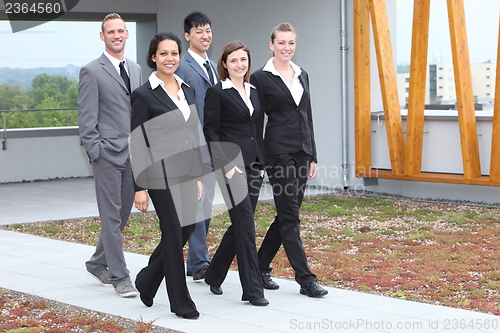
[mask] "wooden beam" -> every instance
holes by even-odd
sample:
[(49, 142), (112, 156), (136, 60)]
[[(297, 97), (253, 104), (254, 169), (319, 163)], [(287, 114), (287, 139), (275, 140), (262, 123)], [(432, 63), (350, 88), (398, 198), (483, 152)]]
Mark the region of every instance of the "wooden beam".
[(404, 138), (400, 108), (396, 80), (395, 65), (392, 53), (392, 48), (385, 0), (370, 0), (370, 8), (377, 59), (384, 111), (386, 122), (387, 137), (392, 171), (395, 174), (403, 174), (404, 170)]
[(413, 17), (412, 40), (410, 67), (410, 74), (408, 108), (408, 114), (406, 130), (405, 161), (405, 175), (411, 175), (421, 173), (424, 123), (425, 95), (427, 72), (428, 39), (429, 29), (430, 7), (430, 0), (415, 0), (414, 5)]
[(498, 50), (497, 55), (496, 78), (495, 89), (494, 112), (492, 128), (492, 143), (490, 165), (490, 180), (495, 181), (500, 181), (500, 65), (497, 64), (500, 59), (500, 23), (499, 25), (499, 31)]
[(463, 0), (447, 0), (450, 32), (456, 90), (457, 100), (458, 118), (460, 131), (464, 177), (467, 179), (477, 178), (481, 175), (479, 151), (472, 84), (466, 28), (465, 15)]
[(452, 184), (477, 185), (492, 186), (500, 186), (500, 182), (491, 181), (488, 176), (481, 176), (471, 179), (466, 179), (463, 174), (430, 173), (429, 172), (425, 172), (409, 176), (405, 175), (395, 175), (390, 170), (372, 169), (371, 171), (356, 174), (357, 177), (368, 178), (388, 179), (393, 180), (418, 181), (425, 182), (451, 183)]
[(354, 107), (355, 145), (356, 172), (365, 171), (371, 169), (371, 122), (370, 83), (370, 13), (369, 0), (354, 0)]

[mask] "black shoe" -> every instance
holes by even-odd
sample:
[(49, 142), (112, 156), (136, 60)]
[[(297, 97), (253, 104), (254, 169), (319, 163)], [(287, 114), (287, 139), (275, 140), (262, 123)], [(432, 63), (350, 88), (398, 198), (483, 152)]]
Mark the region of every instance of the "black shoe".
[(221, 287), (220, 286), (218, 287), (210, 286), (210, 290), (213, 294), (218, 295), (222, 295), (223, 293), (223, 291)]
[(199, 312), (197, 310), (193, 310), (189, 312), (182, 315), (178, 315), (176, 316), (181, 316), (186, 319), (198, 319), (199, 317)]
[(153, 304), (153, 298), (151, 297), (146, 296), (142, 294), (140, 294), (140, 298), (144, 305), (148, 307), (151, 307)]
[(257, 299), (248, 301), (251, 302), (249, 303), (255, 306), (266, 306), (270, 303), (269, 302), (266, 298), (259, 298)]
[(193, 275), (193, 279), (194, 281), (199, 280), (201, 280), (205, 278), (205, 274), (208, 267), (208, 265), (205, 265), (195, 273)]
[(328, 291), (322, 287), (315, 281), (314, 281), (305, 287), (301, 287), (300, 290), (300, 294), (302, 294), (311, 297), (320, 297), (324, 296), (328, 294)]
[(266, 273), (261, 273), (263, 283), (263, 287), (264, 289), (275, 290), (279, 289), (279, 285), (275, 282), (272, 279), (270, 273), (264, 272)]

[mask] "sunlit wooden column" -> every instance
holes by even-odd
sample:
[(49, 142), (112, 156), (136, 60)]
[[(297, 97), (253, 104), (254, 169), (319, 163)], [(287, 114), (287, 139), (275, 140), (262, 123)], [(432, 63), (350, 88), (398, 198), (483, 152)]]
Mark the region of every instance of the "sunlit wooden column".
[(370, 76), (370, 11), (369, 0), (354, 0), (354, 110), (355, 140), (356, 172), (368, 173), (371, 168), (371, 129)]
[(474, 103), (468, 46), (466, 30), (465, 14), (463, 0), (447, 0), (450, 31), (451, 43), (457, 99), (458, 118), (460, 131), (464, 177), (466, 179), (471, 179), (481, 176), (479, 151)]
[(404, 137), (400, 107), (397, 89), (395, 67), (392, 51), (386, 4), (385, 0), (370, 0), (370, 8), (377, 59), (384, 110), (384, 116), (387, 133), (388, 145), (392, 171), (393, 174), (399, 175), (404, 173)]
[(500, 65), (497, 63), (500, 59), (500, 24), (499, 26), (499, 35), (498, 46), (497, 59), (496, 76), (495, 91), (494, 108), (494, 112), (492, 130), (492, 145), (490, 165), (490, 181), (500, 181)]
[(411, 52), (409, 83), (408, 114), (406, 130), (405, 161), (405, 175), (410, 176), (421, 172), (424, 123), (425, 95), (427, 72), (428, 39), (429, 29), (430, 7), (430, 0), (414, 0), (413, 20)]

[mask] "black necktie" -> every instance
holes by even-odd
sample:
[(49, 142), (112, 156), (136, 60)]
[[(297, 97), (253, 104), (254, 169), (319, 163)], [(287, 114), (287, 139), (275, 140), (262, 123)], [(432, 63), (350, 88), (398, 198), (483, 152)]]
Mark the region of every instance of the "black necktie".
[(203, 63), (203, 64), (206, 69), (208, 73), (209, 79), (212, 85), (215, 84), (214, 75), (213, 75), (211, 67), (208, 61), (207, 59), (207, 61)]
[(129, 92), (131, 91), (130, 82), (130, 80), (128, 75), (126, 71), (124, 66), (125, 62), (123, 61), (119, 63), (120, 70), (120, 74)]

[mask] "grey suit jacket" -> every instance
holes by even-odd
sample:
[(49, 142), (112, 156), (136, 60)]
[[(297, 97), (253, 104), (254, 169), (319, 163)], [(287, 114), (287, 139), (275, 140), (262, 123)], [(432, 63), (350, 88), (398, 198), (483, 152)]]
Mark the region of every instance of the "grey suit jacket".
[[(195, 89), (196, 97), (196, 104), (200, 121), (203, 126), (204, 122), (204, 100), (207, 89), (212, 85), (205, 71), (187, 51), (186, 53), (181, 59), (176, 73), (182, 80)], [(210, 62), (218, 82), (219, 81), (219, 77), (217, 73), (217, 66), (212, 60)]]
[[(106, 56), (102, 54), (99, 58), (85, 65), (80, 71), (78, 105), (78, 117), (80, 138), (83, 145), (91, 162), (100, 156), (116, 164), (123, 165), (129, 156), (128, 145), (128, 137), (130, 133), (131, 110), (130, 95), (119, 73)], [(132, 91), (141, 85), (142, 80), (140, 66), (131, 60), (126, 59), (128, 65), (130, 81)]]

